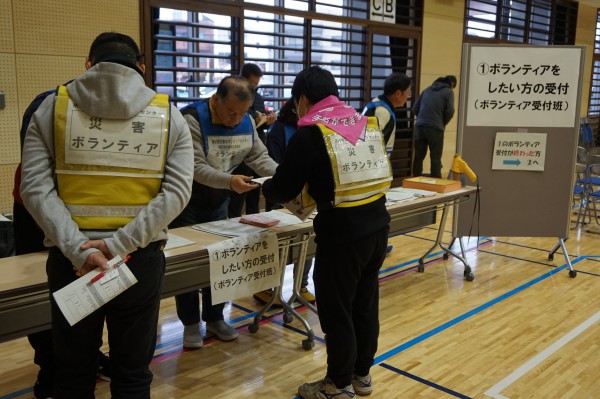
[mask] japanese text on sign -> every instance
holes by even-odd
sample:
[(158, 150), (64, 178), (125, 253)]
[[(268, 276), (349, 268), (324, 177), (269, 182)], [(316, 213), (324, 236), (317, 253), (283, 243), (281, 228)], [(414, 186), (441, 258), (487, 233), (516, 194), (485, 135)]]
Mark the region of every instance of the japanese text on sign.
[(230, 172), (241, 163), (242, 163), (246, 155), (252, 147), (253, 143), (253, 139), (252, 134), (243, 134), (245, 135), (221, 136), (217, 136), (209, 135), (204, 138), (208, 144), (207, 162), (215, 169), (226, 172)]
[(279, 265), (279, 254), (277, 236), (272, 232), (261, 232), (232, 238), (208, 246), (210, 265), (210, 272), (211, 290), (213, 303), (219, 303), (250, 295), (256, 292), (279, 285), (279, 278), (281, 271)]
[(518, 47), (472, 47), (471, 54), (468, 88), (467, 113), (467, 126), (537, 126), (570, 127), (574, 126), (578, 91), (581, 48)]
[(377, 178), (387, 177), (389, 173), (389, 166), (387, 156), (384, 149), (380, 132), (371, 129), (367, 129), (364, 141), (359, 139), (354, 147), (344, 138), (338, 135), (332, 135), (330, 140), (337, 159), (338, 172), (341, 184), (345, 184), (355, 182), (369, 180)]
[(535, 171), (543, 171), (544, 169), (546, 150), (546, 139), (547, 135), (543, 133), (528, 133), (498, 132), (495, 139), (494, 150), (492, 165), (492, 170), (512, 170)]
[(129, 120), (116, 120), (90, 116), (81, 110), (70, 101), (66, 124), (65, 157), (66, 163), (73, 163), (89, 165), (106, 165), (109, 153), (111, 166), (125, 167), (154, 170), (162, 169), (162, 158), (165, 147), (167, 110), (156, 106), (148, 106), (137, 115)]

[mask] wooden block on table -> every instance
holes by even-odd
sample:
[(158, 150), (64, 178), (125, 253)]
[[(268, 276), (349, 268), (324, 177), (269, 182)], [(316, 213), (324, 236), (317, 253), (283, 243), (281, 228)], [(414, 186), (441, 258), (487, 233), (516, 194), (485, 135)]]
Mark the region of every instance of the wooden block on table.
[(422, 189), (420, 190), (434, 191), (440, 193), (445, 193), (455, 191), (461, 188), (461, 182), (457, 180), (453, 180), (429, 177), (424, 176), (415, 177), (409, 178), (403, 180), (403, 187), (405, 188)]

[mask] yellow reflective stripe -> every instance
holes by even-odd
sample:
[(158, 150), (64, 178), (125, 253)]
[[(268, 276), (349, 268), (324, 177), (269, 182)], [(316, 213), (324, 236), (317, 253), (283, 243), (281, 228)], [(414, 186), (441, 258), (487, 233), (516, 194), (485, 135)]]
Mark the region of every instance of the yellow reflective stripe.
[(74, 216), (88, 217), (90, 216), (111, 217), (135, 217), (144, 207), (144, 205), (140, 206), (113, 206), (105, 205), (101, 206), (83, 205), (65, 205), (73, 217)]
[(151, 178), (156, 178), (160, 179), (164, 178), (164, 174), (150, 174), (130, 173), (114, 172), (104, 171), (106, 172), (98, 171), (86, 171), (64, 170), (56, 170), (55, 173), (58, 174), (84, 175), (89, 176), (113, 176), (128, 177)]
[(344, 208), (345, 207), (353, 207), (367, 204), (375, 201), (379, 199), (385, 195), (385, 193), (380, 193), (378, 194), (373, 196), (362, 200), (354, 201), (350, 201), (342, 202), (336, 205), (336, 207)]
[(136, 178), (108, 176), (101, 176), (85, 177), (77, 175), (62, 174), (56, 176), (60, 182), (59, 189), (59, 193), (65, 204), (82, 205), (145, 205), (160, 191), (161, 180), (153, 178)]
[(128, 217), (86, 217), (72, 216), (72, 218), (79, 228), (83, 230), (116, 230), (124, 226), (134, 218)]

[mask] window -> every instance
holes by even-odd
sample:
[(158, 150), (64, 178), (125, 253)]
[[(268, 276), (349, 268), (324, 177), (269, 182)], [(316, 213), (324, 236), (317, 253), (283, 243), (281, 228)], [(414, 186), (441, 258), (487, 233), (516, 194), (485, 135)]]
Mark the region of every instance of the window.
[[(175, 106), (180, 108), (192, 102), (213, 95), (222, 77), (239, 73), (242, 63), (253, 62), (260, 66), (264, 73), (259, 88), (268, 109), (277, 111), (290, 96), (292, 84), (298, 72), (310, 65), (319, 65), (331, 71), (338, 84), (341, 99), (361, 111), (368, 101), (382, 93), (384, 79), (393, 72), (402, 71), (416, 82), (418, 48), (421, 38), (423, 0), (396, 0), (396, 23), (392, 24), (369, 20), (369, 0), (206, 0), (195, 2), (187, 0), (141, 0), (145, 31), (143, 42), (147, 68), (153, 79), (150, 83), (158, 92), (170, 94)], [(397, 142), (400, 150), (393, 153), (393, 168), (395, 177), (410, 176), (412, 140), (412, 117), (410, 100), (405, 109), (397, 112)], [(170, 8), (162, 8), (158, 4), (168, 4)]]
[(595, 141), (597, 142), (598, 138), (598, 133), (600, 114), (600, 9), (597, 12), (597, 19), (595, 37), (593, 60), (591, 84), (590, 90), (588, 114), (589, 118), (589, 122), (592, 127), (594, 134)]
[(592, 77), (590, 98), (589, 105), (589, 115), (600, 116), (600, 12), (597, 17), (597, 21), (595, 38), (594, 49), (593, 64)]
[(244, 62), (252, 62), (260, 66), (263, 73), (260, 84), (259, 92), (265, 99), (265, 106), (267, 110), (276, 110), (287, 99), (291, 96), (291, 87), (296, 74), (303, 69), (306, 61), (304, 47), (304, 19), (293, 16), (244, 10)]
[(310, 65), (319, 65), (331, 71), (335, 78), (338, 85), (340, 97), (359, 110), (365, 103), (364, 84), (366, 57), (365, 47), (366, 35), (366, 27), (337, 22), (330, 22), (322, 20), (313, 20), (311, 26), (311, 50)]
[(155, 36), (156, 46), (154, 53), (154, 82), (156, 92), (170, 94), (178, 108), (200, 98), (208, 97), (215, 91), (218, 84), (222, 78), (231, 74), (234, 70), (235, 61), (232, 40), (234, 34), (232, 17), (206, 13), (190, 12), (162, 8), (158, 10), (158, 18), (153, 22), (157, 33)]
[(578, 3), (571, 0), (468, 0), (466, 4), (465, 31), (465, 41), (474, 41), (473, 38), (478, 38), (501, 42), (512, 42), (542, 45), (572, 45), (575, 41), (575, 33), (577, 17)]
[[(416, 69), (417, 45), (422, 16), (422, 0), (397, 0), (397, 20), (415, 28), (414, 38), (402, 38), (407, 26), (402, 26), (402, 33), (393, 34), (399, 24), (386, 24), (378, 30), (391, 33), (384, 35), (373, 34), (368, 18), (369, 0), (260, 0), (230, 1), (230, 5), (209, 1), (194, 3), (194, 10), (185, 10), (191, 5), (187, 1), (170, 1), (171, 8), (152, 7), (147, 0), (148, 15), (152, 15), (151, 28), (152, 32), (151, 49), (146, 46), (146, 53), (152, 53), (152, 62), (146, 61), (153, 73), (155, 89), (159, 92), (169, 94), (178, 107), (212, 95), (223, 77), (238, 73), (243, 62), (257, 63), (264, 73), (259, 90), (265, 98), (267, 107), (277, 110), (291, 94), (291, 86), (297, 73), (308, 65), (320, 65), (333, 72), (340, 89), (340, 98), (360, 110), (369, 99), (381, 93), (383, 80), (390, 72), (398, 70), (414, 76)], [(368, 76), (371, 67), (375, 75)]]

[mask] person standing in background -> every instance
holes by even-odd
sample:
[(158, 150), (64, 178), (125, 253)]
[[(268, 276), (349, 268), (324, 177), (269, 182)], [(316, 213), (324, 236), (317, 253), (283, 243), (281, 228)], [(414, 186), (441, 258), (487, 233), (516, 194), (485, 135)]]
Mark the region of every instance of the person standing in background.
[[(95, 38), (86, 61), (86, 72), (45, 99), (34, 114), (28, 127), (23, 150), (20, 192), (25, 206), (44, 233), (44, 244), (50, 248), (46, 267), (52, 308), (52, 330), (55, 365), (55, 398), (94, 398), (99, 351), (105, 322), (108, 330), (112, 371), (110, 389), (112, 398), (149, 398), (152, 374), (149, 368), (155, 349), (162, 284), (166, 263), (163, 251), (167, 237), (167, 226), (181, 211), (190, 198), (193, 174), (193, 148), (189, 129), (178, 109), (171, 105), (168, 97), (146, 87), (143, 75), (145, 70), (137, 44), (127, 35), (106, 31)], [(94, 269), (109, 270), (108, 260), (116, 256), (123, 258), (130, 255), (127, 265), (138, 282), (71, 327), (51, 295)]]
[[(407, 100), (411, 93), (411, 81), (404, 73), (396, 72), (388, 76), (384, 82), (384, 93), (375, 98), (366, 105), (362, 113), (367, 116), (376, 116), (380, 129), (384, 135), (384, 139), (386, 146), (387, 155), (391, 158), (391, 154), (394, 148), (396, 127), (396, 115), (395, 110), (405, 105)], [(386, 249), (386, 254), (390, 254), (393, 249), (393, 245), (388, 245)]]
[[(267, 127), (272, 125), (276, 119), (276, 115), (272, 112), (267, 112), (265, 108), (264, 99), (260, 93), (258, 93), (258, 89), (263, 73), (259, 66), (253, 63), (247, 63), (242, 66), (240, 75), (248, 80), (252, 85), (254, 89), (254, 100), (248, 112), (255, 122), (258, 135), (263, 144), (266, 144), (266, 133)], [(252, 214), (260, 212), (259, 204), (260, 198), (260, 188), (257, 188), (241, 194), (231, 190), (228, 211), (229, 218), (241, 216), (245, 204), (245, 214)], [(258, 177), (256, 173), (245, 164), (241, 163), (233, 173)]]
[(423, 173), (423, 163), (429, 147), (431, 164), (431, 177), (442, 178), (441, 173), (442, 165), (441, 160), (443, 151), (445, 126), (449, 123), (453, 116), (455, 111), (454, 104), (454, 96), (453, 89), (457, 86), (457, 81), (456, 77), (452, 75), (438, 78), (435, 82), (421, 93), (414, 106), (413, 111), (417, 117), (415, 125), (416, 126), (414, 147), (415, 153), (413, 164), (413, 176), (421, 176)]
[[(208, 99), (202, 100), (184, 107), (181, 111), (190, 128), (194, 145), (195, 156), (194, 169), (194, 180), (191, 200), (180, 215), (171, 223), (170, 228), (189, 226), (195, 224), (227, 219), (230, 192), (244, 193), (257, 188), (258, 184), (251, 182), (252, 176), (234, 173), (240, 164), (245, 163), (253, 170), (266, 176), (273, 175), (277, 165), (268, 155), (266, 147), (258, 137), (254, 121), (247, 112), (252, 103), (255, 90), (248, 80), (239, 76), (228, 76), (219, 83), (216, 93)], [(184, 326), (183, 346), (187, 348), (202, 348), (203, 341), (200, 329), (200, 320), (206, 321), (206, 331), (217, 336), (221, 341), (231, 341), (238, 338), (238, 332), (224, 321), (223, 313), (225, 303), (213, 304), (210, 287), (202, 288), (202, 314), (200, 308), (198, 290), (176, 295), (177, 314)]]
[[(297, 124), (298, 118), (295, 112), (293, 97), (285, 102), (279, 111), (277, 119), (271, 127), (267, 135), (267, 146), (268, 152), (272, 159), (279, 164), (283, 161), (286, 149), (290, 140), (297, 130)], [(305, 260), (300, 291), (300, 295), (308, 302), (315, 302), (315, 297), (308, 289), (308, 280), (313, 261), (312, 257)], [(270, 300), (273, 294), (273, 289), (268, 289), (254, 294), (253, 297), (258, 301), (265, 304)], [(274, 204), (266, 200), (266, 212), (282, 206), (278, 204)], [(279, 298), (276, 298), (274, 305), (280, 306)], [(294, 276), (297, 265), (295, 262), (294, 267)]]
[(395, 110), (404, 106), (411, 93), (411, 81), (404, 73), (396, 72), (388, 76), (384, 82), (384, 92), (366, 105), (362, 113), (367, 116), (373, 116), (377, 117), (380, 128), (384, 135), (384, 139), (388, 156), (390, 156), (394, 146), (396, 127), (396, 117)]

